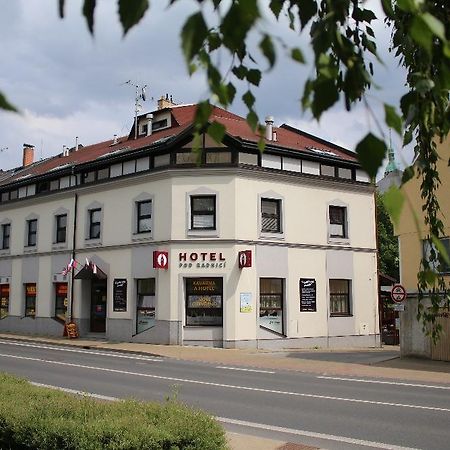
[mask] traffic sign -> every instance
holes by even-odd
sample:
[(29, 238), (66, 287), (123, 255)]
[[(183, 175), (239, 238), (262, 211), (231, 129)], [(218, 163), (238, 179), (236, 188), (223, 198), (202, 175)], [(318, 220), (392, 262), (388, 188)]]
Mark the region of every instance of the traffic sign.
[(401, 285), (399, 284), (395, 284), (392, 288), (391, 292), (391, 296), (392, 300), (396, 303), (402, 303), (406, 298), (406, 292), (405, 288)]

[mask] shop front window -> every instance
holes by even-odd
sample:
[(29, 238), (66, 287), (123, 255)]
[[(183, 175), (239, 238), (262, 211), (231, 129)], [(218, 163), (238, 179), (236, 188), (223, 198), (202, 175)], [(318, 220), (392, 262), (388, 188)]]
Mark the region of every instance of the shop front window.
[(186, 326), (222, 326), (223, 322), (223, 282), (222, 278), (188, 278), (186, 281)]
[(27, 283), (29, 284), (25, 284), (25, 317), (32, 317), (34, 318), (36, 314), (36, 284), (34, 283)]
[(259, 323), (261, 327), (280, 334), (283, 334), (283, 279), (277, 278), (260, 278), (260, 318)]
[(147, 279), (137, 279), (137, 316), (136, 321), (137, 333), (140, 333), (155, 326), (155, 305), (156, 301), (155, 290), (155, 278), (149, 278)]
[(5, 318), (8, 314), (9, 306), (9, 285), (7, 284), (3, 284), (1, 285), (0, 286), (0, 319), (1, 319)]
[(68, 283), (55, 283), (55, 318), (56, 318), (62, 321), (66, 321), (67, 310), (68, 302)]

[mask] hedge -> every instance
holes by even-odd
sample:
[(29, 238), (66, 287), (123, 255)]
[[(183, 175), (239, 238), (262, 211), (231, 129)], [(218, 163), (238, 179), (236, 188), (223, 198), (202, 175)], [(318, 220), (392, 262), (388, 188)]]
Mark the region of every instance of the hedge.
[(228, 448), (223, 429), (212, 417), (203, 412), (184, 405), (174, 400), (169, 400), (163, 404), (129, 400), (117, 402), (99, 401), (91, 398), (72, 395), (59, 391), (33, 386), (23, 379), (0, 373), (0, 448), (13, 450), (24, 449), (53, 450), (68, 449), (86, 450), (103, 449), (146, 449), (175, 450), (179, 449), (218, 450)]

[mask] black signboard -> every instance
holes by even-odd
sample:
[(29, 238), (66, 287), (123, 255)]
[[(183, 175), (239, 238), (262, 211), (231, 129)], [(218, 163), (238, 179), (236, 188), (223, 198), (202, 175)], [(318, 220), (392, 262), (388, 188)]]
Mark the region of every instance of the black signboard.
[(300, 312), (317, 312), (316, 299), (316, 280), (308, 278), (300, 278)]
[(125, 312), (127, 309), (127, 279), (119, 279), (115, 278), (113, 282), (113, 311), (118, 312)]

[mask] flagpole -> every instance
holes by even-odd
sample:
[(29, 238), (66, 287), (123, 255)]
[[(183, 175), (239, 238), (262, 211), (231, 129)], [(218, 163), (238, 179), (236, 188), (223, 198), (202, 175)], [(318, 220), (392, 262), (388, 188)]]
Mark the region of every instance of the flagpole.
[[(72, 249), (72, 254), (71, 259), (75, 262), (76, 237), (77, 219), (78, 199), (78, 195), (79, 194), (75, 193), (74, 202), (74, 211), (73, 226)], [(70, 307), (69, 322), (72, 322), (73, 318), (74, 291), (74, 283), (75, 267), (72, 267), (71, 273), (70, 299)]]

